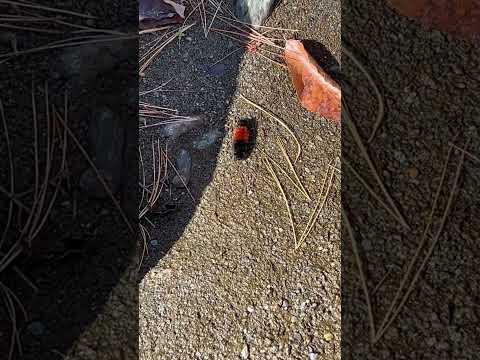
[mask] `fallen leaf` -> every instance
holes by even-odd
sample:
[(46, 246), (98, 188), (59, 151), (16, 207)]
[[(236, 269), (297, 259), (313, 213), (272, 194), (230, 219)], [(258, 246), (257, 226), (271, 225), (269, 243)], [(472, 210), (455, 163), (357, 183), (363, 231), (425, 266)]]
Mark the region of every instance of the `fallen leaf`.
[(387, 0), (387, 4), (401, 15), (415, 19), (428, 29), (441, 31), (462, 39), (467, 40), (477, 45), (480, 45), (480, 0), (418, 0), (414, 1), (408, 0)]
[(284, 55), (291, 78), (299, 99), (304, 108), (308, 110), (319, 114), (327, 118), (336, 122), (340, 122), (341, 114), (341, 90), (339, 86), (318, 64), (315, 60), (305, 49), (301, 41), (295, 40), (287, 40)]
[(177, 3), (171, 0), (139, 0), (139, 26), (141, 30), (150, 29), (156, 27), (179, 23), (181, 23), (185, 16), (185, 6)]

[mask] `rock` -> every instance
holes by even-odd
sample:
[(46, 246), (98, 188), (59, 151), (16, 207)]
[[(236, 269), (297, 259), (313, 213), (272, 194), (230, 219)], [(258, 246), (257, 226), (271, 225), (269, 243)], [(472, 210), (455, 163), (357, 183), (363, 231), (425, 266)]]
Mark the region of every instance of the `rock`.
[(147, 29), (157, 27), (161, 27), (167, 25), (181, 23), (185, 17), (185, 6), (181, 5), (174, 1), (168, 0), (139, 0), (139, 29)]
[(204, 150), (212, 145), (221, 137), (222, 133), (222, 132), (217, 129), (213, 129), (215, 130), (210, 131), (202, 136), (200, 140), (197, 140), (193, 142), (193, 147), (200, 150)]
[(310, 352), (308, 356), (308, 359), (311, 360), (317, 360), (319, 355), (317, 354), (319, 353), (311, 352)]
[(18, 50), (18, 46), (16, 34), (12, 32), (3, 32), (1, 33), (0, 34), (0, 45), (7, 45), (10, 47), (12, 51), (17, 52)]
[[(124, 149), (125, 129), (120, 118), (108, 107), (100, 107), (91, 117), (89, 124), (90, 152), (90, 156), (103, 179), (113, 193), (117, 192), (121, 183), (121, 177)], [(80, 188), (89, 196), (97, 198), (106, 198), (108, 194), (93, 168), (88, 168), (80, 179)]]
[(210, 65), (199, 65), (199, 69), (204, 72), (211, 76), (217, 77), (221, 77), (226, 74), (227, 67), (225, 64), (219, 63), (218, 64)]
[(418, 169), (414, 167), (411, 167), (407, 169), (407, 173), (409, 177), (414, 179), (415, 178), (419, 175), (419, 173)]
[(52, 71), (58, 72), (60, 77), (64, 77), (72, 82), (72, 87), (84, 87), (90, 89), (95, 88), (96, 84), (95, 81), (98, 77), (111, 71), (118, 65), (123, 64), (129, 60), (131, 52), (137, 45), (136, 40), (124, 40), (120, 41), (113, 41), (109, 43), (106, 42), (94, 44), (88, 44), (65, 48), (60, 58), (61, 65), (60, 68), (54, 67)]
[(241, 359), (249, 359), (249, 349), (247, 344), (245, 344), (240, 354)]
[[(87, 196), (100, 199), (102, 198), (106, 198), (108, 195), (105, 190), (104, 185), (100, 182), (96, 173), (93, 169), (89, 168), (81, 175), (79, 185), (82, 191), (86, 193)], [(113, 179), (110, 173), (99, 170), (100, 175), (110, 189), (113, 189)]]
[(271, 13), (277, 0), (234, 0), (234, 10), (236, 17), (245, 22), (257, 26), (261, 25), (265, 20)]
[(329, 119), (338, 123), (341, 117), (341, 88), (318, 64), (314, 58), (307, 52), (301, 41), (291, 39), (286, 41), (284, 56), (290, 75), (290, 77), (296, 90), (298, 97), (303, 107), (309, 111), (314, 112)]
[(205, 118), (202, 116), (190, 116), (189, 119), (182, 120), (171, 123), (166, 125), (162, 125), (161, 132), (162, 136), (171, 138), (172, 141), (187, 132), (191, 130), (199, 127), (204, 124)]
[(191, 157), (188, 151), (184, 149), (181, 149), (176, 159), (176, 164), (175, 166), (178, 173), (172, 180), (172, 184), (176, 187), (183, 187), (189, 183), (191, 173), (192, 161)]
[(333, 334), (332, 334), (328, 332), (324, 334), (324, 340), (327, 342), (331, 342), (333, 339)]
[(44, 334), (46, 329), (45, 325), (42, 322), (38, 321), (32, 321), (27, 327), (28, 332), (35, 336), (40, 336)]

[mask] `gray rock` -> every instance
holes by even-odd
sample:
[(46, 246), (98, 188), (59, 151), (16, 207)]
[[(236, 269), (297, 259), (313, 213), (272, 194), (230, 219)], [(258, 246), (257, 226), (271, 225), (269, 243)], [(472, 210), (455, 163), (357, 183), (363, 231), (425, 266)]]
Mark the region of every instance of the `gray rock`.
[(205, 134), (201, 137), (201, 139), (194, 141), (193, 145), (195, 149), (203, 150), (209, 147), (215, 143), (220, 137), (222, 134), (221, 130), (215, 129)]
[[(89, 124), (90, 154), (97, 169), (105, 182), (113, 193), (118, 191), (121, 181), (121, 175), (124, 150), (125, 134), (125, 128), (120, 118), (108, 107), (101, 107), (95, 111), (90, 120)], [(80, 181), (80, 188), (89, 196), (99, 198), (103, 198), (108, 196), (104, 186), (93, 169), (89, 168), (82, 175)]]
[(40, 336), (44, 334), (46, 329), (45, 325), (42, 322), (38, 321), (32, 321), (27, 327), (28, 332), (35, 336)]
[(175, 164), (178, 174), (173, 178), (172, 183), (175, 187), (182, 187), (188, 184), (190, 179), (191, 174), (192, 160), (190, 155), (188, 151), (184, 149), (181, 149), (176, 159), (176, 164)]
[(235, 0), (234, 4), (235, 14), (239, 19), (252, 25), (257, 26), (261, 25), (265, 20), (271, 13), (277, 0)]
[(65, 48), (60, 58), (61, 64), (60, 72), (61, 76), (71, 81), (73, 86), (83, 86), (90, 87), (94, 86), (94, 81), (99, 75), (110, 71), (120, 64), (125, 63), (130, 56), (132, 47), (136, 43), (127, 39), (120, 41), (116, 41), (93, 44), (89, 44)]
[(221, 77), (226, 74), (227, 66), (224, 64), (220, 63), (212, 65), (204, 64), (198, 66), (199, 70), (200, 70), (206, 73), (211, 76), (216, 77)]
[(240, 354), (240, 358), (243, 359), (249, 359), (250, 355), (249, 352), (249, 348), (247, 344), (245, 344), (242, 349), (241, 353)]
[(188, 119), (176, 121), (170, 124), (162, 125), (161, 132), (161, 136), (168, 137), (174, 139), (182, 135), (187, 132), (199, 127), (204, 123), (204, 117), (200, 116), (192, 116)]

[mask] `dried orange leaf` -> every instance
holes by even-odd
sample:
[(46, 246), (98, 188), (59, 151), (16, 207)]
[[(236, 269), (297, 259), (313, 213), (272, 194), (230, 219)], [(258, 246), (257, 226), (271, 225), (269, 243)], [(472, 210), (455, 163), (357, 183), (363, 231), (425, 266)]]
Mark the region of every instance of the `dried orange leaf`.
[(408, 0), (387, 0), (387, 4), (401, 15), (416, 19), (429, 29), (445, 32), (457, 37), (470, 41), (478, 45), (480, 44), (480, 1), (476, 0), (418, 0), (414, 1)]
[(301, 41), (295, 40), (287, 40), (285, 48), (285, 58), (292, 81), (300, 101), (304, 108), (334, 121), (339, 122), (341, 117), (341, 90), (339, 86), (318, 64), (315, 60), (305, 49)]

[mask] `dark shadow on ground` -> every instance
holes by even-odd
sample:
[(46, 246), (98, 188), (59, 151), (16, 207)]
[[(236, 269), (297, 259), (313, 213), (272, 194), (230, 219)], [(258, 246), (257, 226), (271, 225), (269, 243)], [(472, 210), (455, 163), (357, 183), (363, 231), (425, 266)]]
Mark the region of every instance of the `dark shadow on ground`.
[[(114, 60), (108, 50), (98, 52), (97, 45), (40, 52), (14, 58), (1, 64), (0, 98), (3, 102), (13, 158), (15, 178), (14, 188), (15, 198), (30, 209), (20, 211), (17, 205), (13, 206), (12, 221), (8, 222), (10, 203), (8, 194), (0, 193), (0, 230), (10, 225), (0, 252), (4, 265), (5, 256), (15, 243), (20, 244), (22, 252), (0, 271), (0, 280), (3, 290), (0, 305), (0, 357), (7, 360), (11, 347), (11, 314), (6, 311), (9, 300), (4, 296), (7, 287), (23, 305), (28, 317), (24, 319), (19, 303), (13, 300), (19, 339), (23, 345), (13, 347), (13, 359), (61, 359), (104, 309), (110, 294), (132, 262), (136, 249), (137, 188), (138, 181), (137, 140), (138, 103), (135, 96), (132, 101), (131, 90), (138, 94), (138, 40), (129, 40), (109, 45), (122, 49), (124, 55)], [(118, 156), (122, 157), (124, 178), (123, 189), (116, 194), (132, 226), (132, 233), (109, 199), (91, 199), (79, 187), (80, 176), (90, 167), (72, 137), (67, 134), (66, 161), (67, 167), (60, 173), (64, 127), (50, 109), (50, 131), (55, 126), (56, 136), (50, 181), (39, 223), (48, 210), (44, 225), (31, 243), (23, 230), (29, 220), (29, 213), (36, 213), (31, 189), (35, 189), (35, 138), (32, 99), (32, 83), (36, 101), (38, 132), (38, 160), (41, 188), (46, 167), (46, 151), (47, 125), (45, 90), (48, 86), (50, 107), (54, 105), (63, 116), (64, 93), (68, 89), (68, 128), (82, 146), (89, 151), (88, 124), (96, 109), (104, 105), (112, 108), (121, 125), (120, 132), (129, 146)], [(99, 18), (89, 25), (103, 28), (115, 28), (125, 32), (136, 28), (137, 6), (133, 1), (115, 1), (99, 2), (77, 1), (71, 10), (95, 14)], [(112, 351), (121, 346), (126, 359), (136, 358), (138, 338), (138, 295), (125, 305), (129, 309), (119, 317), (121, 324), (105, 324), (114, 334), (116, 326), (125, 329), (123, 338), (117, 338), (111, 345)], [(0, 145), (2, 156), (0, 160), (0, 183), (3, 188), (10, 189), (10, 175), (5, 130), (2, 125)], [(52, 41), (52, 36), (16, 32), (19, 49), (25, 49)], [(80, 72), (66, 71), (61, 59), (66, 53), (71, 55), (69, 66), (80, 66)], [(89, 69), (81, 68), (81, 64), (87, 53), (91, 56)], [(2, 43), (0, 55), (10, 51), (8, 43)], [(49, 210), (49, 202), (59, 185), (54, 205)], [(107, 343), (112, 340), (104, 333), (97, 336)], [(2, 6), (0, 13), (12, 13), (12, 9)], [(94, 67), (104, 67), (101, 73), (94, 71)], [(132, 281), (132, 287), (138, 288), (136, 282)], [(86, 76), (90, 70), (94, 77)], [(97, 355), (105, 359), (112, 357)]]
[[(344, 1), (342, 5), (342, 38), (345, 46), (363, 65), (379, 88), (387, 112), (373, 140), (368, 143), (375, 121), (378, 106), (375, 93), (364, 73), (344, 51), (342, 61), (342, 68), (354, 91), (342, 95), (348, 105), (358, 132), (382, 181), (410, 228), (402, 225), (365, 187), (349, 166), (342, 166), (342, 203), (352, 227), (357, 245), (355, 249), (348, 231), (344, 230), (342, 237), (342, 313), (348, 316), (342, 316), (342, 357), (380, 359), (400, 358), (431, 359), (472, 359), (476, 357), (479, 317), (478, 306), (478, 291), (474, 291), (480, 280), (478, 269), (480, 248), (477, 238), (480, 232), (478, 190), (480, 179), (479, 162), (465, 154), (463, 165), (461, 149), (468, 144), (468, 153), (478, 157), (480, 149), (478, 133), (480, 129), (478, 104), (479, 100), (478, 83), (474, 80), (479, 78), (479, 48), (441, 33), (429, 31), (411, 19), (402, 17), (386, 7), (383, 1), (364, 2)], [(387, 202), (348, 126), (342, 126), (342, 163), (348, 162), (383, 201)], [(359, 253), (371, 301), (375, 334), (379, 341), (372, 345), (366, 297), (359, 281), (359, 265), (355, 251)], [(426, 231), (437, 192), (438, 199), (430, 229)], [(390, 308), (397, 317), (384, 319)], [(358, 14), (367, 14), (369, 21), (365, 23)], [(383, 331), (381, 323), (391, 325)], [(409, 265), (417, 253), (417, 261)], [(341, 229), (347, 229), (345, 220)]]
[[(72, 139), (68, 136), (67, 161), (68, 169), (63, 173), (58, 195), (44, 226), (31, 247), (26, 246), (21, 255), (0, 272), (0, 281), (20, 298), (28, 315), (27, 321), (21, 317), (20, 307), (16, 306), (17, 325), (23, 346), (21, 357), (17, 346), (13, 351), (13, 359), (61, 359), (103, 312), (111, 292), (131, 263), (139, 234), (133, 235), (110, 199), (90, 198), (80, 186), (82, 175), (90, 166)], [(45, 169), (46, 124), (44, 83), (48, 84), (50, 96), (49, 102), (62, 109), (65, 90), (69, 92), (69, 128), (83, 147), (93, 156), (90, 145), (89, 123), (99, 107), (111, 108), (120, 121), (126, 145), (121, 190), (117, 195), (135, 232), (138, 207), (138, 161), (137, 157), (138, 111), (138, 47), (136, 39), (93, 51), (59, 50), (19, 57), (1, 64), (0, 96), (3, 101), (14, 158), (16, 194), (33, 189), (35, 181), (35, 163), (31, 92), (32, 78), (37, 102), (41, 159), (38, 168)], [(157, 243), (147, 243), (149, 252), (143, 263), (142, 276), (161, 259), (181, 236), (192, 217), (206, 187), (212, 179), (222, 141), (227, 134), (226, 117), (235, 89), (238, 70), (244, 52), (240, 44), (212, 32), (206, 40), (201, 26), (197, 26), (177, 43), (172, 43), (153, 63), (140, 83), (140, 90), (150, 89), (173, 78), (170, 88), (184, 92), (156, 93), (142, 99), (157, 105), (170, 106), (185, 115), (200, 114), (205, 120), (201, 126), (173, 138), (164, 136), (161, 128), (140, 132), (141, 149), (148, 149), (152, 141), (159, 140), (173, 162), (180, 149), (186, 149), (191, 155), (193, 164), (188, 189), (174, 187), (170, 176), (157, 209), (149, 214), (151, 239)], [(124, 359), (136, 358), (138, 339), (138, 296), (131, 299), (115, 323), (105, 324), (101, 329), (121, 330), (122, 337), (110, 338), (103, 333), (95, 337), (114, 350), (106, 353), (92, 345), (101, 359), (120, 358), (116, 355), (121, 349)], [(100, 3), (77, 2), (75, 11), (87, 11), (100, 17), (99, 27), (128, 29), (137, 14), (131, 3), (112, 1)], [(0, 309), (0, 352), (2, 356), (10, 351), (11, 321), (3, 305)], [(28, 215), (24, 212), (18, 215), (16, 207), (4, 249), (8, 249), (19, 238)], [(0, 197), (0, 215), (3, 230), (7, 223), (10, 200), (3, 193)], [(1, 159), (1, 185), (9, 189), (8, 156)], [(19, 35), (24, 47), (50, 39)], [(66, 62), (74, 68), (65, 72), (61, 59), (67, 52), (71, 58)], [(32, 206), (31, 193), (18, 195), (21, 201)], [(6, 154), (5, 133), (2, 128), (1, 154)], [(52, 198), (57, 181), (48, 188), (46, 199)], [(77, 61), (90, 64), (75, 73)], [(56, 172), (61, 153), (56, 150), (54, 160)], [(34, 292), (29, 281), (39, 290)], [(138, 290), (138, 282), (130, 284)], [(217, 62), (223, 66), (211, 68)]]
[[(142, 221), (150, 233), (150, 238), (147, 243), (148, 253), (143, 262), (141, 278), (169, 252), (172, 246), (182, 235), (192, 218), (201, 200), (203, 191), (212, 180), (223, 139), (236, 124), (226, 124), (226, 119), (235, 90), (240, 63), (244, 55), (244, 50), (239, 43), (211, 31), (206, 39), (201, 26), (196, 26), (183, 37), (181, 42), (165, 49), (161, 56), (150, 66), (140, 84), (140, 91), (149, 90), (174, 79), (164, 87), (175, 92), (154, 93), (141, 97), (141, 101), (177, 109), (181, 115), (199, 115), (204, 119), (187, 131), (179, 133), (178, 137), (166, 135), (165, 127), (151, 128), (140, 131), (140, 140), (147, 176), (151, 175), (151, 144), (155, 141), (160, 141), (162, 148), (166, 150), (173, 164), (181, 150), (185, 150), (190, 154), (192, 162), (191, 176), (188, 185), (188, 190), (182, 185), (174, 186), (175, 171), (170, 165), (168, 179), (163, 190), (162, 195), (154, 209), (147, 215), (149, 221)], [(145, 37), (142, 47), (147, 45), (154, 37)], [(231, 160), (234, 161), (234, 152), (231, 148)]]

